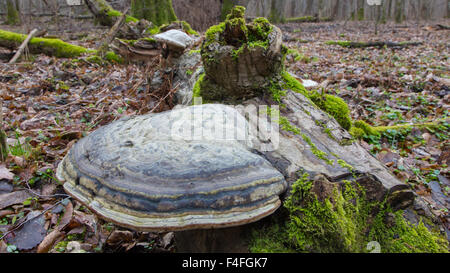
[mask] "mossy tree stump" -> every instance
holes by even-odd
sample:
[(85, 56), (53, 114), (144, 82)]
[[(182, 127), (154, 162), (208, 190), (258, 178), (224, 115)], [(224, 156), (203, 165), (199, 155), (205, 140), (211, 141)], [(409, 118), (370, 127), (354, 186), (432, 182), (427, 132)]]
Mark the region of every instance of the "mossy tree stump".
[(209, 29), (206, 34), (206, 38), (201, 49), (202, 60), (206, 74), (200, 87), (202, 98), (208, 101), (238, 101), (260, 94), (264, 87), (268, 87), (272, 79), (279, 76), (283, 68), (282, 35), (280, 29), (272, 25), (264, 18), (257, 18), (247, 25), (244, 16), (245, 8), (236, 6), (228, 16), (226, 21)]

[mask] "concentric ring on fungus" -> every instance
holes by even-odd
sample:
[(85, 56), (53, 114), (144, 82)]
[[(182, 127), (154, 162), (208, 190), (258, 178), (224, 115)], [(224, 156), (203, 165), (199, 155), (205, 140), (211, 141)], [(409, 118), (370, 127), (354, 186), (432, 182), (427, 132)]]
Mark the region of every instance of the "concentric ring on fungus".
[[(234, 108), (216, 104), (193, 106), (161, 113), (134, 117), (117, 121), (98, 129), (76, 143), (58, 166), (57, 177), (64, 182), (64, 189), (72, 196), (101, 217), (122, 226), (142, 231), (177, 231), (195, 229), (207, 229), (237, 226), (253, 222), (273, 213), (280, 205), (279, 195), (286, 190), (286, 183), (282, 174), (270, 165), (264, 158), (249, 151), (245, 141), (223, 139), (201, 140), (186, 140), (186, 133), (190, 133), (194, 127), (208, 128), (222, 124), (246, 124), (245, 118)], [(174, 131), (175, 124), (182, 124), (191, 129), (186, 132)], [(193, 114), (200, 111), (203, 117), (201, 121), (191, 118)], [(246, 126), (234, 129), (247, 130)]]

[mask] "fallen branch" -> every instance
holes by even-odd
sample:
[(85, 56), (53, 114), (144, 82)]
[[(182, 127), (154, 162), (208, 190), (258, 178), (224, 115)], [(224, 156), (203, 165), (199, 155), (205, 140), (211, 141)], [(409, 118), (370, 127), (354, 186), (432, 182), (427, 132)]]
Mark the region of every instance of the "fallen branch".
[[(90, 49), (68, 43), (65, 42), (59, 39), (41, 38), (30, 38), (30, 40), (28, 43), (28, 48), (31, 54), (44, 54), (49, 56), (53, 56), (61, 58), (68, 58), (79, 57), (86, 54), (96, 54), (97, 50)], [(0, 29), (0, 46), (13, 50), (15, 49), (27, 39), (28, 35), (21, 34), (3, 30)], [(111, 62), (116, 62), (120, 63), (122, 58), (111, 51), (104, 54), (104, 59)], [(101, 57), (95, 56), (93, 56), (99, 58)]]
[(27, 37), (20, 46), (17, 51), (13, 58), (9, 61), (9, 64), (11, 64), (15, 63), (22, 54), (23, 52), (27, 46), (29, 42), (35, 35), (38, 31), (38, 29), (33, 29)]
[(400, 43), (385, 41), (363, 42), (341, 41), (327, 41), (326, 44), (329, 45), (337, 45), (348, 48), (360, 48), (373, 47), (377, 47), (382, 48), (380, 47), (399, 48), (404, 48), (404, 47), (421, 45), (424, 43), (420, 42), (400, 42)]
[(0, 99), (0, 162), (4, 162), (6, 159), (8, 155), (7, 145), (6, 140), (7, 137), (5, 132), (3, 129), (3, 114), (2, 109), (3, 105), (3, 101), (4, 100)]

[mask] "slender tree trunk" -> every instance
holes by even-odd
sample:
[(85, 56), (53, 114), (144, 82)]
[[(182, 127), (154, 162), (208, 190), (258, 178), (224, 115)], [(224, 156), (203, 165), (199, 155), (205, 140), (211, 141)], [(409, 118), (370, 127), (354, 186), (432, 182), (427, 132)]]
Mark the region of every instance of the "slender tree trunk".
[(132, 16), (141, 19), (145, 19), (159, 26), (164, 24), (168, 24), (172, 22), (177, 20), (172, 4), (172, 0), (131, 0), (131, 10)]
[(7, 7), (7, 14), (6, 23), (10, 25), (16, 25), (20, 24), (20, 18), (18, 6), (18, 2), (16, 2), (12, 0), (8, 0), (6, 1)]

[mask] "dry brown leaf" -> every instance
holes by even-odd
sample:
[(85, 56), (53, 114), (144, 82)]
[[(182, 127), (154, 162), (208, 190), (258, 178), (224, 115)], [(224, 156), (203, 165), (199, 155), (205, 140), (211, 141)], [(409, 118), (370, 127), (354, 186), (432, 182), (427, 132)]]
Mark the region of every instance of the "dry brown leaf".
[(14, 176), (14, 175), (9, 169), (8, 170), (4, 164), (0, 164), (0, 180), (2, 179), (9, 180), (13, 180)]
[(61, 231), (62, 230), (70, 223), (73, 216), (73, 207), (72, 202), (69, 201), (65, 207), (65, 211), (63, 217), (62, 217), (58, 226), (57, 229)]
[(39, 245), (37, 249), (37, 253), (47, 253), (53, 246), (56, 241), (64, 236), (64, 233), (57, 229), (54, 230), (48, 234), (46, 236), (43, 240)]

